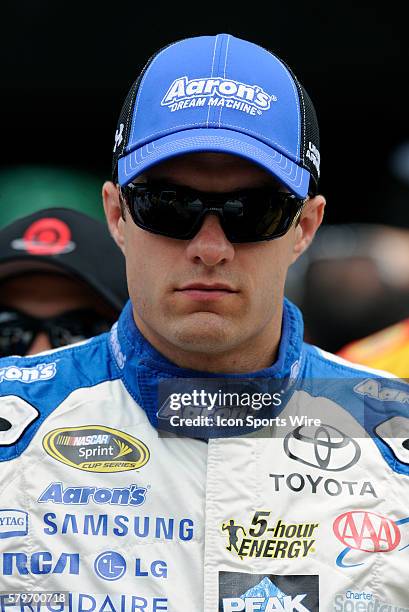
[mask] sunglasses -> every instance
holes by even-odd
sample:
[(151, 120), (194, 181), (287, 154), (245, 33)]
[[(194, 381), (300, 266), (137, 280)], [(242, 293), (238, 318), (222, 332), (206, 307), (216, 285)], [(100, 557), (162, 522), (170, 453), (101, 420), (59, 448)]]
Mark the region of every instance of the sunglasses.
[(153, 233), (184, 240), (193, 238), (200, 228), (206, 214), (218, 214), (224, 233), (229, 241), (235, 243), (255, 242), (271, 240), (283, 236), (298, 219), (306, 200), (297, 198), (294, 194), (279, 191), (275, 188), (261, 188), (249, 189), (227, 193), (208, 193), (177, 185), (163, 185), (154, 183), (140, 184), (131, 183), (119, 190), (134, 222), (138, 227)]
[(34, 317), (12, 308), (0, 305), (0, 357), (15, 355), (26, 355), (38, 333), (45, 332), (48, 336), (52, 348), (57, 348), (87, 339), (106, 331), (111, 327), (112, 323), (92, 310), (84, 309), (72, 310), (53, 317), (41, 318)]

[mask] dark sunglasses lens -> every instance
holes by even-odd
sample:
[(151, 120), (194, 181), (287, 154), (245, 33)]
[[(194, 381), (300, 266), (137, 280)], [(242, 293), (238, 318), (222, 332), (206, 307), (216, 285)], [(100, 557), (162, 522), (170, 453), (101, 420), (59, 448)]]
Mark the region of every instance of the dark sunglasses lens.
[(87, 309), (73, 311), (42, 321), (14, 311), (0, 310), (0, 357), (15, 355), (25, 356), (39, 332), (43, 331), (48, 334), (52, 348), (57, 348), (87, 339), (109, 330), (113, 322)]
[(0, 357), (15, 355), (24, 356), (28, 350), (35, 336), (36, 330), (31, 327), (29, 321), (17, 313), (5, 311), (0, 311)]
[(199, 228), (206, 210), (219, 214), (223, 228), (228, 239), (233, 242), (250, 242), (268, 240), (281, 236), (286, 233), (291, 225), (300, 206), (300, 201), (290, 194), (266, 189), (256, 189), (239, 192), (229, 197), (223, 194), (212, 194), (210, 199), (205, 194), (195, 193), (182, 187), (133, 186), (124, 192), (134, 221), (140, 227), (163, 235), (181, 239), (192, 238)]
[(223, 224), (230, 241), (249, 242), (269, 239), (283, 234), (290, 226), (295, 214), (288, 203), (288, 194), (282, 194), (278, 192), (266, 192), (243, 194), (238, 201), (230, 200), (224, 206)]
[(49, 335), (52, 347), (56, 348), (82, 341), (109, 330), (112, 323), (101, 317), (96, 313), (86, 310), (83, 311), (79, 310), (64, 314), (58, 317), (55, 317), (51, 324), (44, 326)]
[(182, 190), (154, 188), (145, 189), (137, 187), (128, 193), (131, 206), (131, 212), (134, 220), (139, 226), (158, 233), (176, 238), (184, 238), (190, 236), (199, 218), (203, 208), (202, 204), (198, 199)]

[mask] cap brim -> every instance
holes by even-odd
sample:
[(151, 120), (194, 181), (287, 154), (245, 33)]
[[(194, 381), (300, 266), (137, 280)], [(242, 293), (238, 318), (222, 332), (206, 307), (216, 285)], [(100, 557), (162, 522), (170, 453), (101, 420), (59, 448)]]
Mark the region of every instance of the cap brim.
[(176, 156), (198, 152), (216, 152), (237, 155), (255, 163), (269, 172), (299, 198), (307, 198), (309, 186), (310, 173), (290, 159), (262, 142), (246, 134), (227, 129), (201, 128), (202, 129), (186, 130), (171, 134), (141, 147), (120, 158), (118, 162), (118, 178), (120, 186), (125, 186), (152, 166)]
[(8, 277), (27, 272), (52, 271), (66, 274), (86, 284), (119, 312), (127, 300), (128, 294), (126, 284), (125, 265), (123, 255), (113, 241), (106, 226), (100, 221), (73, 209), (54, 207), (49, 207), (18, 219), (0, 229), (0, 281)]
[(60, 274), (83, 283), (102, 297), (110, 306), (119, 311), (123, 308), (123, 303), (116, 297), (110, 289), (99, 282), (92, 276), (83, 271), (79, 272), (77, 268), (69, 265), (60, 261), (53, 261), (50, 257), (32, 256), (24, 254), (19, 256), (4, 258), (0, 257), (0, 282), (12, 277), (22, 274), (44, 272)]

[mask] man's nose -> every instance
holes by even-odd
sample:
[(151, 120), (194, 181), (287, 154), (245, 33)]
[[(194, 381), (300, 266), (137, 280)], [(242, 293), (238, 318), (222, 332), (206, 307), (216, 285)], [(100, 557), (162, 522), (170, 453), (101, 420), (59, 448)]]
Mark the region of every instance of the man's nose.
[(218, 215), (214, 214), (207, 214), (204, 219), (201, 227), (195, 236), (189, 241), (186, 252), (189, 259), (196, 262), (201, 262), (207, 266), (213, 266), (230, 261), (233, 259), (235, 253), (233, 244), (227, 239), (220, 222)]

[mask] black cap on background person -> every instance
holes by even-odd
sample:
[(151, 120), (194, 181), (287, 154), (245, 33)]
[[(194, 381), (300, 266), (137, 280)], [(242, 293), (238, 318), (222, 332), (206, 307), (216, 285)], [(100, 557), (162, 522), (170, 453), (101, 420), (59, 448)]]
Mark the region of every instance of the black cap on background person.
[(82, 340), (107, 330), (117, 317), (128, 297), (123, 256), (103, 223), (78, 211), (64, 208), (47, 208), (19, 219), (0, 229), (0, 356), (12, 354), (30, 354)]

